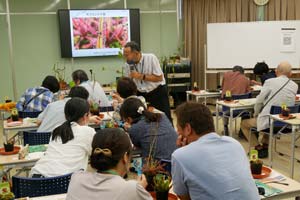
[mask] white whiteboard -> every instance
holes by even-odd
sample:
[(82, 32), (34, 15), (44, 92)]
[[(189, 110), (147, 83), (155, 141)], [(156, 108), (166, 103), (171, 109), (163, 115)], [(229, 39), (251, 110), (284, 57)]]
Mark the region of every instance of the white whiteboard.
[[(231, 69), (233, 66), (238, 65), (242, 66), (246, 69), (253, 69), (254, 65), (258, 62), (264, 61), (268, 64), (270, 68), (276, 68), (281, 61), (289, 61), (294, 68), (300, 68), (300, 21), (266, 21), (264, 22), (252, 22), (230, 23), (211, 23), (207, 25), (207, 69)], [(282, 44), (282, 32), (292, 32), (293, 36), (294, 52), (282, 52), (283, 49)]]

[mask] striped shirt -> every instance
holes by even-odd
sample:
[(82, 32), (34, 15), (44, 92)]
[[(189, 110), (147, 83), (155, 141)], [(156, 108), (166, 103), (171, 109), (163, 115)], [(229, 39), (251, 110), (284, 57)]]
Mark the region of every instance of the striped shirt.
[[(49, 103), (53, 102), (54, 95), (53, 94), (49, 89), (45, 88), (40, 86), (40, 87), (31, 88), (27, 89), (23, 95), (22, 95), (17, 104), (16, 107), (18, 111), (27, 111), (25, 112), (34, 111), (42, 111), (46, 108)], [(43, 91), (46, 91), (41, 94), (37, 96), (35, 96)], [(29, 102), (27, 106), (23, 107), (27, 102)], [(32, 101), (31, 99), (34, 97), (34, 98)]]

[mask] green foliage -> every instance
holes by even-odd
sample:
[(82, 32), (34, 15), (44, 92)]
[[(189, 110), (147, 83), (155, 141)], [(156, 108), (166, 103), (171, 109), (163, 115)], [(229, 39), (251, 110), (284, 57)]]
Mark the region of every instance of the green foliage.
[(162, 192), (164, 192), (169, 191), (170, 187), (171, 179), (171, 177), (165, 174), (156, 174), (153, 179), (154, 185), (154, 187), (155, 191)]

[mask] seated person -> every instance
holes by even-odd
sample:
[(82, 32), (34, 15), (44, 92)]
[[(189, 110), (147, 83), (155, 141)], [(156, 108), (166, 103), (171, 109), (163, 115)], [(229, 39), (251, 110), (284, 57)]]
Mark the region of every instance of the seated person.
[(35, 177), (53, 177), (75, 172), (81, 169), (86, 170), (88, 163), (88, 157), (91, 153), (91, 143), (95, 133), (95, 130), (92, 128), (87, 126), (89, 118), (89, 109), (90, 107), (88, 102), (81, 98), (75, 97), (68, 100), (66, 104), (64, 110), (66, 121), (60, 126), (55, 129), (51, 135), (50, 142), (44, 156), (40, 158), (40, 159), (31, 170), (30, 176)]
[[(295, 103), (295, 97), (297, 93), (298, 85), (293, 81), (288, 78), (292, 76), (291, 65), (287, 62), (283, 62), (278, 65), (276, 72), (276, 78), (271, 78), (265, 81), (264, 85), (263, 85), (259, 95), (256, 98), (256, 103), (254, 109), (255, 113), (254, 114), (255, 118), (248, 119), (242, 121), (241, 126), (245, 137), (249, 140), (250, 132), (250, 127), (257, 127), (257, 130), (260, 131), (269, 128), (269, 116), (272, 105), (280, 106), (284, 103), (288, 106), (293, 106)], [(259, 152), (259, 154), (263, 154), (267, 157), (268, 145), (268, 135), (264, 134), (261, 142), (260, 143), (256, 137), (251, 137), (251, 146), (256, 146), (256, 148)], [(264, 151), (266, 153), (260, 153)]]
[(123, 103), (124, 99), (128, 98), (129, 97), (136, 97), (140, 99), (145, 105), (146, 107), (146, 101), (144, 97), (142, 96), (137, 96), (137, 87), (134, 81), (130, 78), (126, 77), (123, 77), (119, 79), (117, 83), (117, 93), (113, 95), (114, 98), (118, 100), (119, 103)]
[(94, 102), (92, 103), (97, 103), (102, 107), (107, 107), (111, 106), (111, 104), (108, 99), (103, 89), (98, 82), (89, 80), (87, 74), (82, 70), (77, 70), (72, 73), (72, 78), (76, 85), (78, 85), (84, 87), (89, 93), (89, 101)]
[(72, 175), (66, 199), (69, 200), (79, 199), (90, 200), (100, 199), (111, 200), (121, 200), (125, 199), (136, 200), (148, 200), (152, 199), (149, 193), (145, 190), (147, 183), (145, 176), (138, 177), (137, 181), (133, 180), (125, 181), (123, 178), (129, 170), (131, 159), (132, 148), (130, 140), (127, 134), (120, 129), (103, 129), (96, 133), (93, 139), (92, 146), (92, 154), (90, 158), (91, 166), (97, 172), (77, 172)]
[[(76, 97), (82, 98), (86, 100), (87, 100), (89, 95), (88, 91), (84, 88), (80, 86), (76, 86), (72, 88), (71, 89), (67, 98), (50, 103), (43, 112), (39, 114), (38, 119), (39, 128), (38, 128), (37, 132), (52, 132), (55, 128), (59, 126), (66, 121), (64, 110), (66, 102), (70, 100), (71, 98)], [(89, 122), (97, 124), (100, 124), (101, 120), (98, 116), (89, 116)]]
[(232, 95), (244, 94), (249, 92), (250, 88), (250, 80), (244, 75), (244, 71), (243, 67), (239, 66), (234, 66), (232, 71), (226, 72), (223, 77), (222, 86), (222, 98), (224, 98), (226, 91), (230, 91)]
[[(250, 90), (250, 80), (244, 75), (244, 71), (243, 67), (239, 66), (234, 66), (232, 71), (226, 72), (224, 75), (222, 83), (222, 98), (224, 98), (226, 91), (230, 91), (231, 93), (231, 95), (236, 95), (245, 94), (249, 92)], [(226, 135), (229, 135), (228, 124), (228, 118), (223, 117), (224, 130), (224, 134)]]
[(177, 135), (175, 130), (165, 114), (158, 113), (154, 113), (147, 111), (145, 106), (139, 99), (135, 98), (127, 98), (123, 103), (120, 112), (121, 118), (131, 126), (127, 130), (129, 134), (133, 144), (137, 147), (141, 148), (142, 156), (144, 159), (150, 156), (155, 159), (159, 160), (164, 159), (169, 160), (171, 159), (171, 155), (176, 148), (176, 141)]
[(59, 84), (57, 79), (53, 76), (47, 76), (43, 81), (41, 86), (36, 87), (27, 89), (25, 92), (21, 97), (17, 103), (16, 108), (20, 111), (30, 112), (37, 111), (35, 112), (43, 111), (49, 103), (53, 102), (54, 100), (54, 93), (55, 93), (60, 90), (59, 89)]
[(257, 85), (263, 85), (266, 80), (270, 78), (275, 78), (276, 76), (276, 74), (274, 70), (269, 71), (269, 69), (268, 65), (264, 62), (258, 62), (255, 66), (253, 70), (253, 73), (258, 76), (259, 76), (259, 77), (261, 81), (262, 82), (258, 82), (254, 80), (251, 80), (251, 83)]
[(240, 200), (256, 200), (260, 199), (257, 188), (251, 174), (249, 161), (241, 144), (233, 138), (225, 136), (220, 136), (215, 132), (213, 119), (210, 110), (205, 106), (199, 103), (193, 102), (186, 102), (176, 108), (178, 139), (177, 144), (182, 147), (177, 149), (172, 155), (172, 173), (173, 189), (180, 199), (189, 200), (229, 200), (233, 199)]

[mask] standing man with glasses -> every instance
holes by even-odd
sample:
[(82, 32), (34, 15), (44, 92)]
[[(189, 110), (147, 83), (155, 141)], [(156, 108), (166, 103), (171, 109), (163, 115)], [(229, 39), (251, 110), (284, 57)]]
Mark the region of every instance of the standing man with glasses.
[(154, 107), (165, 113), (172, 123), (169, 103), (167, 90), (166, 83), (158, 58), (153, 54), (147, 53), (142, 53), (139, 45), (135, 42), (131, 41), (124, 46), (124, 50), (123, 54), (126, 60), (125, 71), (125, 76), (132, 78), (135, 83), (136, 83), (138, 91), (138, 95), (145, 97), (146, 101), (150, 103)]

